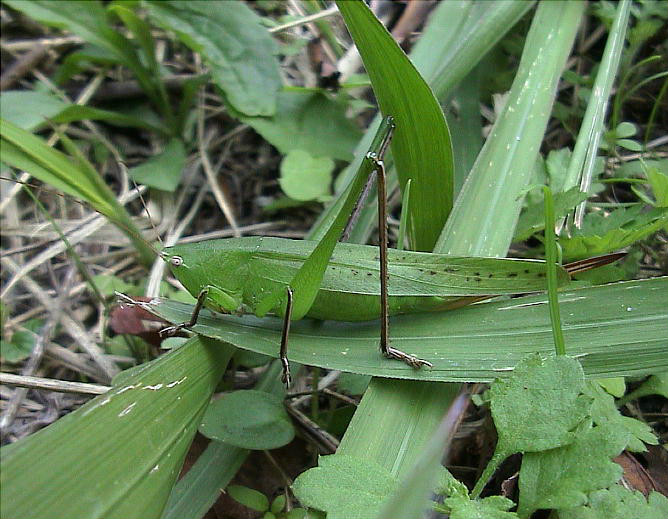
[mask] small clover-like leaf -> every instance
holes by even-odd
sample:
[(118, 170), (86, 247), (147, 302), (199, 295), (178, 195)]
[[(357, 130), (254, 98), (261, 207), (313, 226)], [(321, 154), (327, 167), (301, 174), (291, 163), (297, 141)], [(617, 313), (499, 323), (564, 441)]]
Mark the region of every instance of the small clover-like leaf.
[(607, 378), (600, 378), (595, 380), (606, 392), (615, 397), (618, 398), (622, 397), (626, 391), (626, 385), (624, 377), (611, 377)]
[(570, 519), (628, 519), (632, 518), (653, 519), (663, 519), (668, 517), (668, 498), (655, 491), (651, 492), (646, 500), (641, 492), (628, 489), (620, 485), (616, 485), (611, 488), (597, 491), (590, 494), (588, 504), (579, 507), (560, 511), (560, 517), (566, 517)]
[(499, 439), (496, 451), (508, 455), (518, 452), (529, 452), (555, 448), (570, 443), (574, 438), (574, 429), (587, 416), (591, 403), (591, 399), (581, 394), (584, 387), (584, 374), (581, 366), (576, 360), (564, 356), (543, 358), (538, 355), (533, 355), (523, 360), (516, 366), (512, 376), (495, 382), (490, 389), (491, 409)]
[(306, 201), (315, 200), (324, 200), (329, 193), (332, 179), (332, 172), (334, 168), (334, 161), (328, 157), (314, 157), (306, 151), (297, 149), (291, 151), (283, 158), (280, 169), (281, 173), (279, 182), (284, 193), (294, 200)]
[(319, 458), (319, 466), (302, 473), (295, 481), (292, 488), (296, 496), (304, 505), (327, 512), (327, 519), (367, 519), (376, 515), (381, 510), (383, 501), (397, 489), (398, 481), (391, 473), (381, 466), (369, 460), (346, 455), (338, 454)]
[(248, 487), (240, 485), (229, 485), (226, 490), (229, 495), (236, 501), (247, 507), (260, 512), (264, 512), (269, 510), (269, 502), (267, 497), (258, 491)]
[(634, 418), (623, 416), (619, 411), (612, 396), (607, 393), (597, 384), (593, 382), (587, 382), (585, 393), (593, 398), (593, 405), (591, 411), (591, 415), (595, 424), (600, 425), (607, 423), (613, 424), (623, 430), (629, 433), (629, 444), (625, 447), (629, 450), (635, 452), (643, 452), (647, 450), (644, 445), (644, 443), (655, 445), (658, 444), (658, 440), (648, 425)]
[(136, 182), (141, 183), (160, 190), (174, 192), (181, 179), (182, 172), (186, 161), (186, 151), (182, 142), (178, 139), (172, 139), (161, 153), (155, 155), (140, 165), (129, 170), (130, 175)]
[(584, 504), (587, 499), (587, 493), (607, 487), (615, 483), (622, 476), (622, 468), (610, 459), (620, 453), (628, 442), (629, 434), (612, 423), (607, 423), (590, 429), (587, 425), (581, 427), (574, 442), (565, 446), (537, 453), (532, 452), (524, 455), (520, 472), (519, 482), (520, 494), (518, 513), (521, 517), (527, 517), (536, 509), (571, 508)]
[(449, 513), (450, 519), (518, 519), (519, 516), (514, 512), (507, 511), (515, 505), (513, 501), (501, 496), (492, 496), (481, 499), (470, 499), (467, 497), (457, 496), (445, 499), (444, 504), (435, 506), (437, 511)]
[(294, 438), (294, 428), (280, 398), (262, 391), (244, 390), (230, 393), (209, 405), (204, 416), (199, 431), (207, 437), (221, 441), (237, 447), (256, 450), (277, 448), (287, 444)]

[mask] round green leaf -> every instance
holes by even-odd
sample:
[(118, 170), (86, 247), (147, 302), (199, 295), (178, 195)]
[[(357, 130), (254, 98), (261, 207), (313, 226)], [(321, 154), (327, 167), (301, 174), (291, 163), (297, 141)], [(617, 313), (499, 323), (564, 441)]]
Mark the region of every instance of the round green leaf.
[(214, 402), (208, 407), (199, 429), (201, 433), (210, 438), (238, 447), (257, 450), (278, 448), (290, 442), (295, 434), (293, 426), (280, 398), (262, 391), (244, 390), (230, 393)]
[(281, 175), (279, 182), (282, 189), (290, 198), (303, 201), (316, 200), (323, 200), (329, 194), (334, 166), (333, 160), (328, 157), (314, 157), (304, 150), (293, 150), (283, 157), (280, 169)]
[(629, 122), (622, 122), (616, 127), (615, 132), (617, 138), (624, 138), (633, 136), (637, 133), (637, 129), (635, 125)]
[(227, 493), (236, 501), (247, 507), (260, 512), (266, 512), (269, 508), (269, 502), (267, 497), (263, 494), (255, 490), (245, 486), (237, 485), (231, 485), (227, 487)]
[(278, 496), (273, 500), (270, 510), (275, 514), (279, 514), (285, 507), (286, 503), (286, 497), (284, 494), (282, 494)]

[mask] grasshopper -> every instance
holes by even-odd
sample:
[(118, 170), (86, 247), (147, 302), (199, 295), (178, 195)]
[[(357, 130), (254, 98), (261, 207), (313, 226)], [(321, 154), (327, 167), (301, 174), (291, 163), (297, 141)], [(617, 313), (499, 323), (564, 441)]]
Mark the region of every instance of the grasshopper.
[[(286, 240), (274, 238), (239, 238), (168, 247), (158, 254), (170, 264), (174, 274), (191, 294), (197, 297), (197, 303), (189, 321), (163, 329), (163, 334), (194, 326), (202, 307), (225, 313), (251, 312), (260, 317), (272, 312), (283, 316), (284, 320), (279, 356), (283, 365), (283, 380), (289, 384), (290, 378), (287, 351), (290, 321), (306, 317), (347, 321), (361, 321), (381, 318), (380, 335), (380, 350), (386, 357), (398, 359), (416, 368), (432, 365), (426, 361), (392, 347), (389, 341), (389, 317), (397, 314), (448, 310), (497, 295), (539, 291), (545, 288), (546, 264), (542, 261), (487, 258), (462, 258), (436, 254), (394, 250), (387, 247), (385, 170), (382, 158), (390, 140), (394, 126), (389, 116), (384, 121), (328, 231), (319, 242)], [(344, 229), (348, 213), (355, 213), (353, 207), (365, 183), (370, 186), (375, 172), (378, 180), (379, 247), (337, 243)], [(571, 269), (557, 267), (559, 285), (567, 283), (570, 272), (615, 261), (620, 255), (580, 262)], [(135, 303), (130, 297), (118, 294), (126, 303)]]
[[(346, 321), (362, 321), (380, 319), (380, 350), (384, 356), (402, 361), (415, 368), (432, 365), (426, 361), (392, 347), (389, 340), (389, 317), (398, 314), (450, 310), (497, 295), (526, 293), (544, 290), (546, 286), (546, 262), (534, 260), (454, 257), (446, 255), (388, 249), (387, 242), (385, 171), (382, 158), (394, 128), (392, 117), (387, 117), (365, 159), (370, 183), (375, 172), (378, 182), (378, 205), (379, 247), (337, 243), (343, 231), (345, 211), (349, 213), (363, 184), (362, 166), (330, 230), (320, 242), (260, 237), (234, 238), (167, 247), (160, 253), (170, 265), (174, 275), (198, 301), (189, 321), (164, 329), (161, 333), (171, 333), (194, 326), (203, 307), (222, 313), (252, 313), (261, 317), (271, 312), (284, 317), (279, 357), (283, 366), (283, 381), (289, 385), (290, 377), (287, 350), (290, 322), (305, 317)], [(318, 249), (324, 249), (329, 260), (316, 269), (311, 258)], [(305, 276), (317, 277), (318, 288), (300, 290)], [(569, 274), (565, 268), (557, 267), (559, 285), (569, 282)], [(302, 299), (298, 311), (293, 311), (298, 296)]]

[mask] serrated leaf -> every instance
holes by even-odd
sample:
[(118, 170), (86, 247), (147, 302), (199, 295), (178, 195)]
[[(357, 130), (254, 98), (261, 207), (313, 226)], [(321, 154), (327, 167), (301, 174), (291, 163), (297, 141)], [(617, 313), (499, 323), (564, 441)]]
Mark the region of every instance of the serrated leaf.
[(349, 161), (353, 158), (353, 150), (359, 139), (361, 132), (345, 115), (346, 106), (331, 99), (319, 90), (300, 88), (285, 88), (278, 93), (276, 110), (272, 117), (250, 117), (240, 113), (233, 114), (243, 122), (249, 125), (280, 151), (284, 154), (296, 149), (304, 150), (314, 156), (325, 157)]
[(276, 98), (281, 82), (276, 54), (277, 46), (257, 15), (244, 2), (220, 2), (152, 1), (144, 3), (152, 20), (167, 29), (175, 32), (184, 44), (200, 54), (209, 67), (214, 82), (221, 88), (230, 104), (239, 112), (252, 116), (272, 116), (276, 110)]
[(187, 157), (183, 142), (179, 139), (174, 138), (169, 141), (162, 152), (153, 156), (139, 166), (130, 169), (129, 174), (136, 182), (161, 190), (171, 192), (175, 191), (180, 181)]
[(295, 496), (305, 505), (327, 512), (327, 519), (367, 519), (374, 516), (380, 511), (383, 500), (396, 490), (398, 482), (387, 470), (372, 461), (347, 455), (338, 455), (319, 457), (319, 466), (308, 470), (300, 475), (295, 481), (292, 487)]
[(643, 208), (637, 206), (631, 209), (622, 208), (614, 210), (606, 217), (596, 213), (589, 213), (585, 216), (583, 227), (571, 237), (561, 237), (560, 242), (564, 258), (570, 261), (604, 254), (621, 249), (638, 241), (660, 229), (668, 223), (668, 208), (656, 208), (643, 213)]
[(509, 499), (501, 496), (491, 496), (486, 498), (473, 500), (467, 497), (458, 496), (445, 499), (443, 504), (444, 512), (449, 512), (449, 519), (517, 519), (519, 516), (514, 512), (507, 511), (516, 504)]
[(279, 183), (284, 193), (292, 199), (303, 201), (308, 201), (312, 200), (325, 201), (328, 197), (332, 180), (332, 174), (335, 165), (333, 160), (328, 157), (314, 157), (304, 150), (293, 150), (284, 156), (281, 163)]
[[(529, 205), (521, 214), (517, 225), (513, 239), (514, 242), (524, 241), (532, 235), (544, 229), (544, 204), (542, 200), (540, 202)], [(559, 218), (564, 216), (579, 203), (587, 199), (587, 194), (580, 191), (577, 186), (565, 192), (557, 193), (553, 198), (554, 204), (555, 218)]]
[(257, 450), (278, 448), (290, 442), (294, 437), (295, 432), (291, 421), (285, 409), (281, 398), (262, 391), (250, 390), (234, 391), (225, 395), (211, 404), (207, 409), (199, 429), (202, 434), (210, 438), (238, 447)]
[(525, 359), (516, 366), (511, 377), (497, 381), (490, 387), (491, 409), (498, 435), (497, 451), (510, 455), (517, 452), (532, 452), (555, 448), (572, 442), (575, 437), (574, 430), (586, 417), (591, 405), (591, 398), (581, 395), (584, 385), (584, 375), (581, 365), (575, 360), (565, 356), (549, 357), (544, 359), (538, 353)]
[(240, 485), (231, 485), (226, 488), (226, 492), (236, 501), (249, 508), (261, 512), (267, 511), (269, 508), (269, 502), (267, 497), (263, 494), (251, 488)]
[(573, 443), (547, 451), (526, 453), (523, 458), (519, 479), (519, 487), (520, 491), (518, 513), (519, 517), (527, 517), (536, 509), (571, 508), (585, 503), (589, 492), (608, 487), (618, 481), (622, 475), (622, 468), (610, 459), (620, 453), (628, 442), (629, 434), (612, 424), (607, 423), (593, 428), (581, 427)]
[(559, 510), (559, 516), (570, 519), (663, 519), (668, 516), (668, 498), (653, 490), (647, 498), (639, 491), (626, 488), (618, 484), (608, 489), (600, 490), (590, 493), (588, 504), (575, 508)]
[(654, 445), (658, 444), (658, 440), (652, 431), (650, 426), (634, 418), (623, 416), (615, 404), (614, 398), (603, 390), (597, 383), (589, 381), (586, 385), (585, 393), (593, 398), (593, 404), (591, 410), (591, 415), (595, 424), (602, 425), (607, 423), (612, 424), (629, 434), (629, 443), (625, 448), (633, 452), (643, 452), (647, 450), (643, 443)]

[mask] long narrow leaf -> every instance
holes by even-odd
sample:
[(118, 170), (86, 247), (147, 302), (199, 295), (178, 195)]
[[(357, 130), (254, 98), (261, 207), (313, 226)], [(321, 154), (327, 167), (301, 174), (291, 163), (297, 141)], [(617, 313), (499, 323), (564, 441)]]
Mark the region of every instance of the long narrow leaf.
[[(535, 295), (500, 302), (479, 304), (448, 312), (397, 316), (392, 323), (393, 345), (433, 363), (433, 369), (416, 370), (401, 363), (387, 360), (378, 352), (378, 322), (351, 323), (303, 320), (293, 323), (291, 330), (290, 358), (301, 363), (375, 376), (430, 381), (489, 381), (511, 370), (520, 359), (532, 352), (552, 353), (554, 348), (546, 295)], [(668, 308), (665, 304), (668, 277), (663, 277), (560, 292), (564, 337), (571, 355), (580, 357), (586, 372), (592, 376), (625, 376), (649, 373), (668, 369)], [(214, 315), (204, 311), (193, 331), (205, 336), (222, 340), (241, 348), (277, 356), (282, 323), (281, 319)], [(172, 322), (183, 322), (191, 313), (193, 306), (170, 301), (147, 306), (148, 310)]]
[[(2, 492), (2, 517), (31, 518), (118, 518), (139, 517), (146, 519), (159, 517), (203, 413), (232, 353), (233, 349), (206, 339), (194, 338), (180, 348), (126, 377), (109, 391), (39, 432), (2, 449), (0, 477)], [(39, 489), (39, 500), (34, 497), (35, 489)]]
[(405, 54), (387, 31), (364, 3), (357, 1), (338, 1), (338, 6), (363, 59), (382, 113), (395, 117), (397, 128), (391, 146), (402, 190), (411, 178), (412, 188), (410, 211), (416, 234), (413, 238), (418, 250), (431, 251), (452, 206), (453, 192), (453, 167), (450, 135), (440, 105), (429, 87)]

